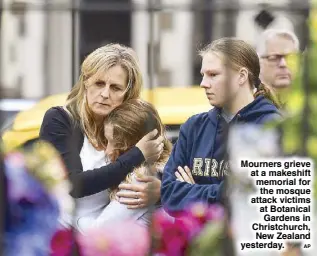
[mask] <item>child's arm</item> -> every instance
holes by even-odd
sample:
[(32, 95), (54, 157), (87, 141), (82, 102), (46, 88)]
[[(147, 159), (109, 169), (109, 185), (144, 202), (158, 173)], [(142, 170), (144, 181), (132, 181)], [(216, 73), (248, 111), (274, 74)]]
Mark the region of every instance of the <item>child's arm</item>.
[[(119, 221), (123, 221), (128, 219), (136, 221), (145, 222), (145, 223), (149, 222), (150, 215), (151, 211), (153, 211), (154, 206), (147, 207), (139, 209), (128, 209), (126, 205), (122, 204), (116, 200), (112, 200), (106, 207), (95, 221), (93, 225), (95, 227), (99, 227), (109, 222)], [(135, 175), (133, 173), (131, 183), (133, 184), (137, 184), (142, 182), (137, 181)]]

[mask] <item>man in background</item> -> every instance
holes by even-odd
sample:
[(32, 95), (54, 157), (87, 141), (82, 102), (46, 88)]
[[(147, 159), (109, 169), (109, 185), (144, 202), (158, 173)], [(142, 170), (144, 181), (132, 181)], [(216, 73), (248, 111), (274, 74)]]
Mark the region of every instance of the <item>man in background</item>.
[[(267, 29), (261, 34), (256, 48), (260, 61), (260, 77), (261, 81), (272, 89), (276, 94), (281, 102), (285, 102), (286, 98), (281, 93), (286, 90), (291, 89), (291, 86), (294, 79), (296, 70), (291, 70), (290, 67), (291, 66), (290, 62), (293, 61), (292, 56), (298, 54), (300, 50), (299, 39), (292, 31), (279, 29)], [(292, 255), (296, 256), (301, 254), (301, 243), (287, 243), (287, 249), (280, 256)], [(294, 61), (300, 61), (298, 59)]]
[(299, 42), (298, 38), (292, 31), (275, 29), (268, 29), (263, 32), (260, 37), (256, 49), (260, 59), (261, 72), (260, 73), (260, 78), (263, 83), (268, 86), (276, 92), (289, 88), (294, 78), (294, 74), (291, 72), (288, 61), (288, 57), (299, 52)]

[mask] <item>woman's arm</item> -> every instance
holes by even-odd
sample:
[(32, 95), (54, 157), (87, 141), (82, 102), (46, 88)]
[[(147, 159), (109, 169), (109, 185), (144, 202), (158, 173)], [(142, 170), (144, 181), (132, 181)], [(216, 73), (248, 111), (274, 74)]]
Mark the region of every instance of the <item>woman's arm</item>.
[[(118, 189), (122, 189), (116, 194), (120, 199), (120, 203), (126, 205), (130, 209), (136, 209), (146, 207), (153, 204), (160, 204), (161, 190), (161, 179), (160, 175), (164, 166), (163, 164), (155, 166), (155, 170), (156, 176), (144, 174), (141, 174), (136, 177), (136, 180), (140, 183), (127, 184), (129, 183), (120, 184)], [(154, 172), (152, 170), (150, 173)]]
[(73, 186), (71, 193), (73, 197), (78, 198), (94, 194), (100, 192), (113, 186), (118, 186), (120, 182), (124, 180), (127, 174), (144, 161), (144, 156), (139, 148), (135, 147), (119, 157), (115, 162), (103, 167), (83, 172), (83, 168), (81, 163), (80, 152), (83, 141), (83, 136), (79, 128), (74, 128), (71, 120), (67, 113), (61, 108), (52, 108), (47, 111), (44, 117), (40, 132), (40, 139), (47, 141), (53, 144), (60, 153), (63, 159)]

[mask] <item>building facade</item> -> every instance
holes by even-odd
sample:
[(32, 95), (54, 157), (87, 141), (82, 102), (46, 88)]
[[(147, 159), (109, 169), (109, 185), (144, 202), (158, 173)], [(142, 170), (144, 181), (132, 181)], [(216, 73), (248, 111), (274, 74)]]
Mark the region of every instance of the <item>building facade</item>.
[[(264, 28), (254, 21), (258, 14), (266, 8), (263, 4), (267, 4), (271, 7), (268, 12), (275, 18), (268, 27), (280, 27), (292, 29), (300, 34), (305, 17), (305, 12), (292, 12), (282, 9), (296, 1), (288, 0), (273, 1), (265, 0), (228, 0), (224, 1), (212, 0), (174, 0), (172, 5), (170, 0), (118, 0), (114, 1), (94, 0), (3, 0), (2, 5), (0, 39), (1, 44), (0, 61), (0, 78), (2, 90), (7, 97), (39, 98), (52, 94), (69, 91), (75, 82), (80, 71), (80, 63), (89, 52), (102, 45), (111, 42), (122, 43), (133, 47), (138, 54), (145, 80), (145, 87), (166, 86), (190, 86), (199, 84), (200, 76), (200, 60), (197, 55), (197, 50), (212, 40), (224, 36), (236, 36), (254, 44), (258, 35)], [(148, 7), (151, 2), (153, 9)]]

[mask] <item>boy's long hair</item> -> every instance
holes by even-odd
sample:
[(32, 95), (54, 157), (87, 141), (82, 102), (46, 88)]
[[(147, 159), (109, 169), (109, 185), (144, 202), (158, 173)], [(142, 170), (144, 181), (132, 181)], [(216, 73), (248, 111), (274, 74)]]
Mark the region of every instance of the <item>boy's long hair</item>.
[[(156, 168), (162, 169), (167, 161), (172, 149), (172, 143), (167, 139), (165, 127), (162, 122), (157, 111), (152, 104), (149, 103), (140, 99), (133, 99), (125, 102), (116, 108), (109, 114), (104, 123), (104, 125), (111, 125), (113, 128), (113, 140), (115, 144), (114, 147), (115, 148), (109, 157), (112, 162), (116, 160), (119, 156), (134, 146), (148, 133), (156, 129), (158, 130), (158, 136), (160, 135), (164, 137), (164, 146), (163, 151), (158, 160), (152, 165)], [(133, 170), (136, 175), (143, 173), (144, 174), (154, 175), (154, 173), (150, 173), (143, 165)], [(125, 182), (131, 182), (131, 173), (126, 178)], [(112, 189), (110, 198), (113, 199), (116, 189)], [(106, 140), (104, 134), (99, 134), (101, 140)]]
[(240, 68), (245, 67), (248, 71), (248, 78), (249, 82), (252, 87), (251, 89), (257, 89), (255, 93), (254, 92), (254, 97), (263, 96), (272, 102), (277, 108), (281, 107), (278, 100), (275, 95), (273, 91), (259, 80), (260, 68), (260, 63), (259, 58), (254, 48), (249, 44), (242, 40), (235, 38), (228, 38), (224, 37), (226, 38), (221, 38), (214, 41), (201, 50), (198, 54), (202, 57), (209, 53), (218, 53), (222, 54), (223, 59), (224, 63), (235, 70), (239, 70)]

